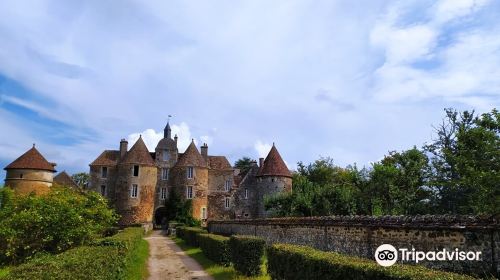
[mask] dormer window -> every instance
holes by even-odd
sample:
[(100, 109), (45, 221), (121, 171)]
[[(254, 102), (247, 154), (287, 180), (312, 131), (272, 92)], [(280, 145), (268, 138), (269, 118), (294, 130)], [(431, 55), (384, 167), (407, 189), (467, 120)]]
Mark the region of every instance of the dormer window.
[(192, 167), (188, 167), (187, 170), (187, 178), (189, 179), (193, 179), (194, 177), (194, 168)]
[(101, 178), (107, 178), (108, 172), (108, 168), (106, 167), (102, 167), (101, 170)]
[(133, 175), (134, 177), (138, 177), (139, 175), (139, 165), (134, 165), (133, 168)]
[(163, 150), (162, 153), (162, 160), (164, 161), (168, 161), (170, 159), (169, 155), (168, 150)]

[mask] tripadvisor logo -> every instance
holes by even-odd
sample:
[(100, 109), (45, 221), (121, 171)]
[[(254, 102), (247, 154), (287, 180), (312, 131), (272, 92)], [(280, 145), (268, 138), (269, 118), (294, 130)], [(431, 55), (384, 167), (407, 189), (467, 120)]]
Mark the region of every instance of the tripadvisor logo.
[(385, 267), (391, 266), (399, 260), (407, 262), (413, 262), (418, 263), (421, 261), (481, 261), (481, 252), (465, 251), (461, 251), (457, 248), (454, 250), (443, 249), (438, 251), (418, 251), (413, 248), (410, 250), (406, 248), (399, 248), (399, 251), (393, 246), (389, 244), (382, 244), (376, 249), (374, 257), (378, 264)]

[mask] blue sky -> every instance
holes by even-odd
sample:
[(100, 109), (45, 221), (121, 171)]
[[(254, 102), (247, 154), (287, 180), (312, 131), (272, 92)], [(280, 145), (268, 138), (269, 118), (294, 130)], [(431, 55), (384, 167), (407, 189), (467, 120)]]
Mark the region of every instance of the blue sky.
[(122, 137), (134, 141), (141, 133), (152, 150), (161, 136), (168, 115), (173, 115), (171, 122), (174, 132), (179, 134), (181, 152), (192, 139), (209, 144), (209, 153), (226, 155), (232, 162), (243, 155), (256, 158), (265, 155), (274, 141), (290, 168), (295, 168), (297, 161), (311, 162), (321, 156), (330, 156), (341, 166), (354, 163), (362, 166), (381, 159), (389, 150), (401, 150), (430, 141), (433, 136), (432, 125), (440, 122), (445, 106), (486, 112), (500, 105), (500, 1), (486, 0), (392, 1), (119, 1), (56, 1), (41, 0), (37, 1), (1, 1), (0, 13), (0, 163), (4, 166), (35, 144), (48, 160), (58, 162), (58, 170), (88, 171), (88, 164), (105, 149), (117, 149)]

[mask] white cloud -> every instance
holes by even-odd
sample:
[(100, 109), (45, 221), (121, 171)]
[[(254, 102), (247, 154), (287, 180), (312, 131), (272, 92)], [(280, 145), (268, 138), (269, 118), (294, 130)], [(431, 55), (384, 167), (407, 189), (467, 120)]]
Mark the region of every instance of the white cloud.
[(477, 11), (482, 8), (490, 2), (490, 0), (440, 0), (435, 6), (434, 14), (434, 18), (437, 23), (442, 23), (462, 17), (468, 15)]
[(265, 143), (260, 140), (258, 140), (254, 145), (254, 149), (255, 149), (257, 153), (259, 158), (265, 158), (269, 152), (272, 146), (271, 144)]
[[(431, 8), (433, 12), (428, 20), (417, 25), (403, 26), (399, 21), (406, 15), (404, 10), (391, 9), (384, 18), (380, 20), (371, 32), (371, 44), (385, 51), (385, 63), (374, 71), (374, 93), (376, 100), (387, 102), (417, 101), (433, 98), (442, 98), (448, 102), (458, 102), (474, 106), (481, 105), (481, 109), (487, 109), (486, 103), (497, 103), (500, 98), (500, 84), (497, 78), (500, 72), (498, 67), (500, 60), (499, 54), (500, 42), (496, 35), (500, 29), (500, 25), (490, 30), (481, 30), (467, 29), (450, 33), (446, 28), (445, 24), (450, 21), (473, 14), (484, 8), (488, 1), (449, 1), (443, 0)], [(437, 40), (446, 32), (450, 42), (444, 45)], [(467, 96), (481, 94), (482, 98), (464, 98)]]
[(153, 129), (147, 129), (144, 131), (139, 133), (135, 133), (131, 134), (128, 136), (128, 140), (130, 147), (135, 144), (135, 143), (142, 135), (142, 138), (146, 145), (149, 151), (151, 152), (155, 151), (156, 146), (158, 143), (163, 137), (163, 132), (157, 132)]

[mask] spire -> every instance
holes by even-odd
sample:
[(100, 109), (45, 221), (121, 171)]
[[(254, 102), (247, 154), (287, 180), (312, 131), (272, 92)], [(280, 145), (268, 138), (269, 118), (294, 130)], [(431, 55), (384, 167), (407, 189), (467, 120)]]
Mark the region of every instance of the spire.
[(171, 137), (171, 129), (168, 121), (167, 124), (164, 130), (164, 138), (170, 139)]
[(260, 168), (258, 172), (257, 176), (275, 176), (292, 177), (292, 176), (281, 156), (278, 151), (274, 143), (269, 153), (264, 161), (260, 164)]

